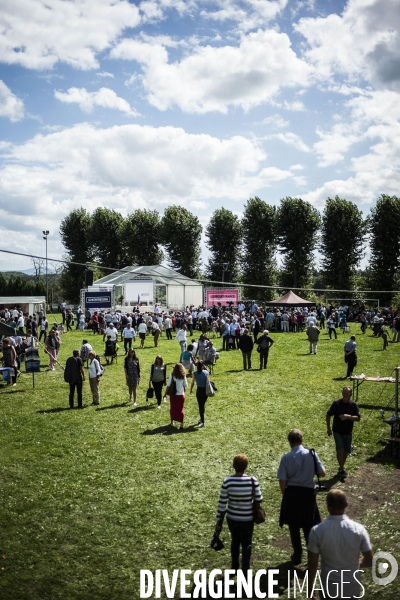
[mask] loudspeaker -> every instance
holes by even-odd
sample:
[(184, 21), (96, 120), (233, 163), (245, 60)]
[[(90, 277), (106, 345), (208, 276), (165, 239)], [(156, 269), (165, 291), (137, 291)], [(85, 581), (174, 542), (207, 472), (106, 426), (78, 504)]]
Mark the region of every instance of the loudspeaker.
[(85, 287), (88, 287), (93, 285), (93, 271), (91, 270), (86, 270), (85, 275)]

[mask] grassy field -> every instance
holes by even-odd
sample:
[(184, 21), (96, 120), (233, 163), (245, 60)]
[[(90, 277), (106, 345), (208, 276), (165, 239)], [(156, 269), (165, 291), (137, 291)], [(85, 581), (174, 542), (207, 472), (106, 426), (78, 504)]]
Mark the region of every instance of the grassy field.
[[(287, 544), (287, 529), (278, 528), (280, 496), (276, 473), (281, 455), (289, 449), (285, 436), (292, 427), (303, 429), (305, 446), (316, 448), (327, 470), (328, 481), (337, 471), (333, 439), (326, 436), (325, 412), (332, 401), (340, 397), (346, 371), (343, 355), (344, 334), (334, 340), (321, 333), (317, 356), (310, 355), (305, 334), (271, 334), (275, 341), (267, 370), (243, 372), (240, 351), (222, 352), (213, 376), (218, 392), (206, 405), (206, 428), (197, 430), (198, 412), (195, 395), (186, 397), (184, 432), (169, 427), (169, 403), (157, 410), (154, 401), (146, 405), (145, 397), (151, 364), (159, 350), (170, 368), (179, 358), (179, 343), (160, 338), (160, 347), (154, 350), (152, 337), (147, 338), (145, 350), (138, 350), (142, 373), (137, 408), (129, 404), (121, 356), (116, 364), (106, 368), (100, 384), (101, 406), (90, 406), (89, 383), (84, 383), (85, 410), (68, 410), (68, 386), (58, 365), (54, 373), (44, 368), (36, 377), (34, 390), (31, 375), (22, 374), (15, 389), (0, 384), (1, 481), (0, 594), (1, 599), (70, 600), (139, 599), (139, 570), (229, 568), (229, 535), (225, 527), (222, 535), (227, 547), (219, 554), (209, 548), (221, 482), (231, 471), (232, 457), (241, 451), (249, 456), (249, 472), (259, 478), (267, 514), (266, 522), (256, 528), (253, 551), (253, 569), (289, 567), (290, 550)], [(355, 423), (355, 452), (347, 462), (349, 476), (343, 488), (352, 494), (352, 478), (359, 469), (378, 464), (382, 497), (355, 516), (368, 525), (374, 549), (390, 551), (400, 560), (398, 517), (400, 502), (399, 470), (384, 448), (383, 438), (390, 432), (376, 408), (385, 407), (394, 393), (394, 385), (364, 383), (360, 390), (361, 423)], [(399, 362), (399, 344), (391, 344), (383, 353), (381, 340), (373, 338), (370, 331), (363, 337), (356, 324), (350, 330), (357, 335), (358, 363), (355, 374), (388, 376)], [(74, 331), (64, 335), (59, 358), (62, 364), (81, 345), (82, 333)], [(394, 584), (384, 587), (372, 584), (368, 573), (366, 598), (395, 599)], [(103, 352), (101, 337), (87, 336), (99, 354)], [(361, 483), (370, 491), (367, 469)], [(323, 515), (325, 493), (318, 498)], [(280, 597), (288, 597), (283, 581)], [(253, 366), (257, 366), (258, 354), (253, 352)], [(49, 364), (41, 351), (42, 365)]]

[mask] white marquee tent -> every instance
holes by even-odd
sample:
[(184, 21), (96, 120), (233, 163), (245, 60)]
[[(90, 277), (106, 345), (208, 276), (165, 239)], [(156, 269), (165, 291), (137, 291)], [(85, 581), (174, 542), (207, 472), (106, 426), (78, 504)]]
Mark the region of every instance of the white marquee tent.
[(151, 306), (156, 303), (172, 309), (181, 309), (191, 305), (199, 306), (203, 304), (203, 286), (196, 281), (182, 275), (176, 271), (160, 265), (154, 266), (133, 266), (124, 268), (95, 281), (89, 290), (96, 290), (100, 288), (113, 288), (116, 302), (124, 307), (135, 305), (139, 302)]

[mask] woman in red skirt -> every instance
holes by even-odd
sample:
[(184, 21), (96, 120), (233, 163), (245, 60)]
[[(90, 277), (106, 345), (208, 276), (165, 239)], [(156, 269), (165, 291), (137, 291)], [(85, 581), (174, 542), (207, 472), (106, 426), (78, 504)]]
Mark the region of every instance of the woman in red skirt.
[(184, 410), (185, 390), (188, 386), (185, 369), (181, 363), (177, 363), (174, 368), (169, 378), (168, 385), (166, 393), (170, 395), (170, 408), (171, 426), (176, 421), (180, 423), (180, 430), (183, 430)]

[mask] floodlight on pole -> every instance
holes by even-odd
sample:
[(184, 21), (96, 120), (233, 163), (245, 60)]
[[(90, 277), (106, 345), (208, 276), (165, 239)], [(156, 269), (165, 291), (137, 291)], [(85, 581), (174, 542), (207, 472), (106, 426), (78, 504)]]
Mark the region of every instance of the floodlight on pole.
[(47, 247), (47, 243), (49, 232), (48, 230), (44, 230), (42, 231), (43, 235), (43, 239), (45, 240), (46, 244), (46, 313), (47, 315), (48, 301), (48, 258)]

